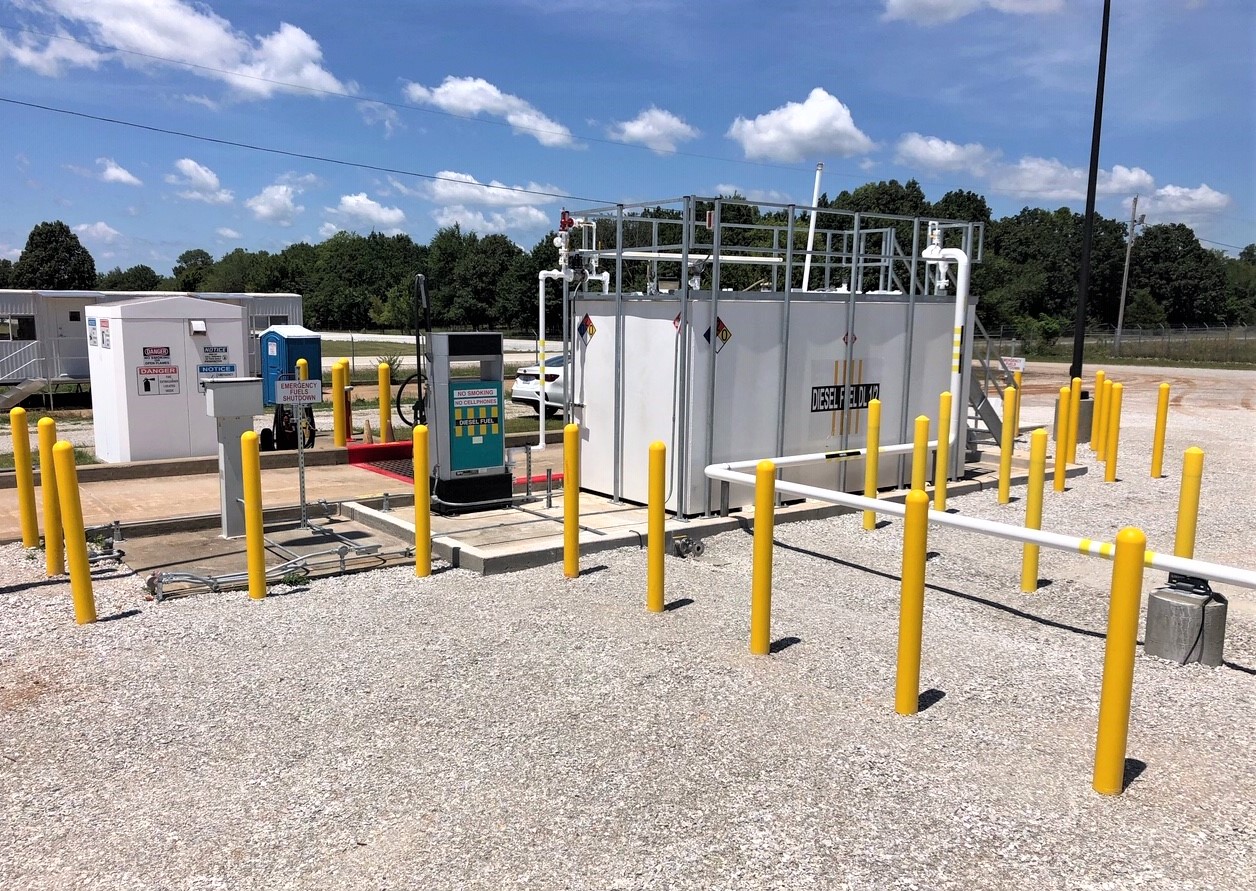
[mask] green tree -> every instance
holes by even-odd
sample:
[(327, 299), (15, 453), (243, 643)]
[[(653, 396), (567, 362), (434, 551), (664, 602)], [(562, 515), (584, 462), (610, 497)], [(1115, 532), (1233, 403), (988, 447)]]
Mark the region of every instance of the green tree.
[(123, 270), (119, 266), (100, 275), (97, 286), (100, 290), (113, 291), (151, 291), (160, 290), (162, 283), (162, 278), (149, 266), (140, 264)]
[(0, 260), (0, 288), (11, 288), (13, 268), (13, 261), (4, 258)]
[(991, 209), (983, 196), (967, 190), (953, 190), (945, 194), (932, 208), (932, 215), (945, 219), (990, 223), (992, 219)]
[(1145, 288), (1157, 303), (1163, 307), (1169, 323), (1175, 325), (1198, 325), (1224, 322), (1228, 291), (1225, 270), (1221, 259), (1201, 246), (1193, 231), (1187, 225), (1176, 223), (1148, 226), (1134, 243), (1131, 256), (1130, 289)]
[(207, 274), (214, 264), (213, 257), (206, 251), (202, 249), (191, 249), (180, 254), (172, 271), (175, 284), (175, 290), (193, 292), (203, 290), (202, 284)]
[(65, 222), (57, 221), (37, 224), (28, 236), (25, 248), (12, 270), (12, 285), (19, 288), (73, 290), (95, 289), (97, 277), (94, 260)]

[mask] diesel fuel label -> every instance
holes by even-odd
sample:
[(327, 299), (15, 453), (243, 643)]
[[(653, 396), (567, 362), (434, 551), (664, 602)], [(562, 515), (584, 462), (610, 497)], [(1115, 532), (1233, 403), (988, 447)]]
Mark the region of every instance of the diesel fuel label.
[(824, 412), (866, 409), (872, 399), (880, 399), (880, 383), (867, 383), (842, 386), (821, 386), (811, 387), (811, 412)]

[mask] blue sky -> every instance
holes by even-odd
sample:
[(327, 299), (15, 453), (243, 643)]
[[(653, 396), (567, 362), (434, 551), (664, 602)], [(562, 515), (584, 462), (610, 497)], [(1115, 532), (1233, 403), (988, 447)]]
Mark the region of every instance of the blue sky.
[[(1084, 207), (1101, 11), (1100, 0), (844, 0), (837, 2), (723, 0), (459, 0), (361, 0), (348, 4), (266, 0), (1, 0), (0, 13), (0, 138), (0, 256), (16, 258), (36, 222), (62, 218), (93, 253), (99, 270), (144, 263), (166, 275), (182, 251), (278, 250), (295, 241), (319, 242), (338, 230), (404, 232), (425, 243), (442, 224), (506, 234), (528, 249), (556, 223), (560, 209), (736, 190), (761, 200), (810, 203), (815, 163), (825, 163), (823, 187), (830, 195), (870, 180), (917, 178), (931, 200), (956, 187), (983, 193), (998, 216), (1029, 206)], [(1116, 0), (1111, 27), (1098, 211), (1123, 218), (1136, 192), (1149, 223), (1185, 221), (1214, 248), (1256, 243), (1256, 5), (1247, 0)], [(46, 110), (55, 109), (204, 137), (195, 139)], [(325, 159), (293, 157), (232, 146), (233, 142)]]

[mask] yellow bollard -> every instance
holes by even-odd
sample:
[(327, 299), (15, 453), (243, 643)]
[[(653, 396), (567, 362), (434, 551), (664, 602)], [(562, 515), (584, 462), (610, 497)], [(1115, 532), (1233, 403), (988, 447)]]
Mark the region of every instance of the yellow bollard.
[[(869, 401), (867, 420), (868, 425), (865, 456), (864, 495), (870, 499), (878, 498), (879, 454), (879, 443), (881, 416), (881, 402), (878, 398)], [(876, 523), (876, 511), (864, 510), (862, 520), (864, 530), (874, 530)]]
[(1098, 722), (1098, 728), (1092, 786), (1095, 791), (1107, 795), (1121, 794), (1123, 783), (1146, 542), (1145, 534), (1137, 528), (1127, 527), (1118, 532), (1116, 540)]
[(37, 425), (39, 449), (40, 483), (44, 520), (44, 542), (46, 561), (46, 573), (50, 577), (62, 574), (64, 570), (64, 541), (53, 449), (56, 442), (56, 425), (52, 418), (40, 418)]
[(389, 421), (391, 414), (391, 371), (389, 363), (379, 363), (378, 372), (379, 406), (379, 435), (381, 444), (391, 442), (391, 433), (389, 425)]
[(1112, 391), (1115, 381), (1110, 378), (1106, 378), (1103, 385), (1103, 396), (1102, 413), (1098, 415), (1099, 423), (1102, 433), (1102, 449), (1096, 453), (1099, 460), (1106, 460), (1108, 441), (1108, 421), (1111, 413)]
[(938, 443), (935, 456), (934, 487), (934, 508), (939, 511), (945, 511), (949, 473), (949, 442), (951, 425), (952, 395), (949, 391), (944, 391), (940, 396), (939, 404)]
[(1062, 387), (1059, 391), (1057, 403), (1056, 419), (1056, 442), (1053, 487), (1056, 492), (1065, 492), (1067, 461), (1068, 424), (1070, 391), (1070, 387)]
[(647, 610), (653, 612), (664, 612), (664, 577), (665, 533), (666, 465), (665, 461), (666, 447), (662, 441), (653, 441), (649, 447), (648, 460), (648, 511), (647, 534)]
[(333, 410), (333, 445), (337, 447), (345, 447), (347, 443), (345, 393), (346, 379), (345, 366), (338, 362), (332, 367), (332, 391), (331, 398)]
[(1174, 556), (1192, 559), (1194, 555), (1204, 456), (1203, 450), (1197, 447), (1190, 447), (1184, 452), (1184, 457), (1174, 544)]
[(25, 548), (34, 548), (38, 546), (38, 523), (36, 509), (33, 478), (33, 468), (26, 409), (17, 406), (10, 411), (10, 421), (13, 444), (14, 465), (22, 543)]
[(1067, 460), (1071, 464), (1077, 464), (1076, 458), (1079, 434), (1081, 379), (1075, 376), (1071, 382), (1069, 400), (1069, 419), (1068, 426), (1069, 434)]
[(929, 432), (929, 420), (926, 416), (920, 415), (915, 420), (913, 447), (913, 456), (911, 472), (911, 488), (924, 490), (926, 482)]
[(304, 358), (300, 358), (296, 360), (296, 370), (298, 380), (308, 380), (308, 361)]
[(917, 714), (919, 706), (919, 685), (922, 639), (929, 501), (925, 491), (913, 490), (907, 494), (902, 558), (900, 615), (895, 697), (895, 711), (901, 715)]
[(413, 439), (412, 452), (414, 483), (415, 533), (415, 577), (427, 577), (431, 575), (431, 544), (429, 434), (427, 426), (420, 425), (413, 427)]
[(1023, 372), (1018, 370), (1013, 373), (1013, 378), (1016, 391), (1016, 398), (1013, 427), (1014, 433), (1014, 438), (1019, 436), (1020, 425), (1021, 407), (1023, 399)]
[(1012, 457), (1014, 446), (1014, 431), (1012, 423), (1015, 407), (1016, 391), (1014, 387), (1009, 386), (1004, 389), (1004, 422), (1002, 430), (998, 485), (998, 504), (1007, 504), (1010, 500), (1010, 480)]
[(92, 584), (73, 446), (68, 441), (55, 442), (52, 450), (56, 473), (60, 515), (64, 525), (65, 541), (76, 624), (94, 623), (97, 619)]
[(1152, 478), (1159, 478), (1163, 476), (1163, 461), (1164, 447), (1170, 398), (1170, 386), (1166, 381), (1159, 385), (1157, 409), (1153, 440), (1153, 450), (1150, 474)]
[(1106, 372), (1099, 370), (1095, 373), (1094, 396), (1092, 411), (1092, 432), (1090, 446), (1095, 455), (1101, 460), (1104, 431), (1102, 420), (1104, 385), (1106, 378)]
[(264, 532), (259, 445), (257, 432), (247, 431), (241, 435), (241, 451), (243, 476), (248, 588), (249, 598), (256, 600), (264, 599), (266, 595), (266, 578)]
[(1105, 443), (1105, 482), (1115, 482), (1117, 478), (1117, 462), (1119, 447), (1119, 441), (1123, 388), (1122, 383), (1115, 383), (1112, 387), (1110, 397), (1110, 403), (1107, 408), (1108, 420), (1108, 426)]
[(568, 423), (564, 429), (564, 477), (563, 484), (564, 506), (564, 577), (569, 578), (579, 577), (579, 506), (580, 426), (575, 423)]
[[(1046, 429), (1040, 428), (1032, 433), (1030, 439), (1030, 462), (1026, 496), (1026, 513), (1025, 528), (1041, 530), (1045, 475), (1046, 453), (1049, 435)], [(1040, 545), (1025, 543), (1023, 547), (1021, 581), (1021, 591), (1025, 593), (1036, 592), (1038, 585), (1039, 557)]]
[(750, 653), (757, 655), (770, 654), (771, 601), (776, 468), (773, 462), (765, 459), (758, 463), (756, 473), (754, 526), (752, 550), (752, 578), (750, 632)]

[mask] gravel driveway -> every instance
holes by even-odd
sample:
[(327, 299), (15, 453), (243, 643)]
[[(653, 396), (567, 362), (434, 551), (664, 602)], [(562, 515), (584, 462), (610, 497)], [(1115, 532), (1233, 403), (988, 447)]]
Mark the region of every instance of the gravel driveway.
[[(584, 559), (581, 578), (565, 582), (556, 566), (487, 579), (449, 568), (423, 581), (404, 568), (317, 582), (253, 604), (240, 592), (152, 603), (124, 566), (95, 584), (102, 623), (74, 627), (65, 581), (42, 579), (42, 563), (12, 544), (0, 555), (0, 888), (461, 889), (884, 888), (1199, 889), (1251, 887), (1256, 859), (1256, 593), (1232, 589), (1225, 668), (1181, 667), (1138, 655), (1129, 747), (1133, 780), (1122, 797), (1099, 797), (1090, 786), (1110, 563), (1044, 551), (1040, 574), (1051, 583), (1030, 596), (1018, 593), (1019, 547), (935, 527), (930, 533), (922, 685), (929, 708), (908, 719), (892, 711), (901, 529), (897, 522), (866, 533), (854, 515), (777, 526), (772, 657), (750, 657), (747, 646), (750, 535), (737, 531), (709, 540), (705, 558), (667, 561), (668, 613), (644, 612), (644, 552), (622, 550)], [(1091, 470), (1061, 495), (1047, 490), (1044, 528), (1110, 540), (1121, 525), (1140, 524), (1155, 549), (1171, 550), (1181, 451), (1196, 442), (1207, 450), (1197, 557), (1254, 568), (1251, 518), (1256, 507), (1256, 412), (1239, 399), (1185, 398), (1172, 415), (1165, 480), (1147, 475), (1155, 386), (1130, 373), (1118, 484), (1105, 484), (1087, 448), (1078, 451)], [(961, 512), (1017, 522), (1024, 502), (1000, 507), (990, 490), (950, 500)], [(1231, 385), (1256, 391), (1256, 374), (1204, 376), (1196, 394)], [(1046, 402), (1025, 406), (1027, 421), (1050, 420)]]

